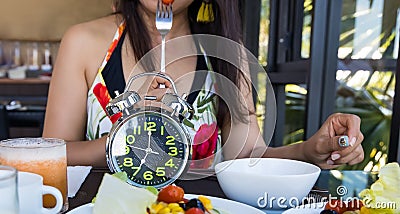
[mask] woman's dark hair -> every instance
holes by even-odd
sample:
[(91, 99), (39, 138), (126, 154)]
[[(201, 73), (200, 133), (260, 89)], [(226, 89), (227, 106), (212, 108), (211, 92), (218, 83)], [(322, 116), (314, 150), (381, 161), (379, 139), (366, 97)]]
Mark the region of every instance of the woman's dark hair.
[[(239, 0), (212, 0), (215, 21), (208, 23), (199, 23), (196, 21), (198, 11), (203, 1), (204, 0), (194, 0), (188, 9), (188, 15), (192, 34), (209, 34), (221, 36), (232, 40), (239, 43), (242, 43), (242, 28), (239, 7)], [(146, 53), (152, 49), (151, 42), (147, 28), (143, 27), (143, 19), (137, 11), (140, 3), (139, 0), (114, 0), (115, 11), (123, 16), (124, 20), (126, 20), (126, 27), (128, 35), (135, 35), (133, 36), (129, 36), (131, 45), (137, 61), (143, 57)], [(241, 111), (240, 104), (237, 98), (238, 97), (237, 90), (225, 90), (217, 92), (225, 98), (230, 98), (229, 106), (234, 99), (235, 105), (236, 106), (229, 109), (227, 103), (220, 98), (218, 109), (217, 121), (219, 125), (222, 125), (224, 120), (231, 119), (226, 117), (228, 112), (230, 113), (233, 119), (244, 120)], [(236, 85), (240, 85), (241, 78), (244, 78), (243, 74), (236, 68), (223, 60), (218, 59), (214, 57), (210, 57), (210, 61), (214, 71), (223, 75)]]

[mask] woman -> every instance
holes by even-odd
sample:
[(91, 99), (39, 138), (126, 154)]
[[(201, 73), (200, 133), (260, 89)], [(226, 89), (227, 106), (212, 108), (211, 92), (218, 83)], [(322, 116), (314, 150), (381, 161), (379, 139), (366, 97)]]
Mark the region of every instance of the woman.
[[(151, 49), (161, 43), (161, 37), (155, 26), (155, 16), (157, 0), (115, 0), (114, 4), (115, 14), (71, 27), (64, 36), (61, 43), (51, 82), (43, 136), (61, 138), (67, 140), (68, 165), (88, 165), (105, 166), (105, 147), (106, 135), (116, 118), (107, 118), (102, 108), (114, 96), (114, 91), (122, 91), (129, 76), (137, 73), (131, 71), (138, 61)], [(194, 145), (193, 158), (207, 160), (196, 167), (210, 167), (216, 161), (213, 153), (223, 145), (223, 155), (225, 159), (248, 157), (252, 155), (295, 159), (313, 163), (323, 168), (332, 168), (344, 164), (356, 164), (363, 160), (363, 150), (361, 144), (363, 136), (359, 129), (360, 120), (356, 115), (336, 114), (330, 116), (315, 135), (303, 143), (275, 148), (266, 148), (265, 143), (261, 137), (255, 115), (250, 88), (243, 75), (231, 66), (214, 58), (209, 58), (211, 63), (202, 57), (190, 56), (167, 65), (166, 72), (172, 79), (177, 80), (191, 71), (200, 70), (215, 70), (198, 81), (196, 75), (185, 84), (179, 84), (180, 91), (190, 93), (191, 86), (188, 82), (205, 82), (198, 93), (191, 93), (188, 100), (196, 104), (204, 88), (209, 88), (232, 98), (232, 92), (218, 85), (218, 79), (213, 82), (212, 75), (218, 74), (232, 81), (239, 89), (242, 98), (228, 104), (216, 96), (209, 98), (208, 102), (202, 103), (208, 110), (208, 119), (201, 118), (193, 121), (192, 134)], [(241, 43), (241, 34), (238, 2), (230, 0), (212, 0), (213, 14), (206, 22), (195, 20), (203, 0), (176, 0), (173, 4), (174, 11), (173, 26), (167, 36), (167, 40), (198, 33), (219, 35)], [(167, 89), (160, 89), (160, 84), (170, 87), (169, 83), (159, 78), (143, 80), (136, 85), (136, 89), (145, 93), (162, 94)], [(349, 135), (350, 147), (340, 147), (337, 142), (341, 135)], [(198, 48), (195, 42), (187, 46)], [(151, 85), (144, 85), (147, 81), (151, 81)], [(207, 133), (205, 138), (201, 133)], [(245, 110), (239, 110), (244, 106)]]

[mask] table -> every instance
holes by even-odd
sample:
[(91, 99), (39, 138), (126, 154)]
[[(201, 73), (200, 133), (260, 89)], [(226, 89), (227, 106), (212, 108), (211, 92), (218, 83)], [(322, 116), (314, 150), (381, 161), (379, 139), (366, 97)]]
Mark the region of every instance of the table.
[[(329, 196), (341, 198), (345, 199), (349, 197), (356, 197), (360, 191), (370, 186), (377, 178), (377, 174), (358, 170), (347, 171), (329, 170), (322, 170), (320, 175), (315, 185), (315, 189), (325, 190), (329, 191)], [(109, 168), (93, 168), (79, 190), (74, 198), (69, 198), (69, 210), (87, 203), (90, 203), (95, 196), (104, 174), (105, 173), (110, 173)], [(222, 198), (226, 198), (217, 180), (216, 176), (210, 176), (196, 180), (177, 180), (175, 184), (183, 188), (187, 193), (196, 194), (200, 194)], [(328, 195), (324, 193), (323, 197), (328, 197)]]
[[(93, 168), (77, 193), (74, 198), (69, 198), (69, 210), (77, 207), (87, 203), (90, 203), (95, 196), (98, 190), (98, 188), (102, 180), (104, 173), (111, 173), (108, 168)], [(187, 193), (196, 194), (200, 194), (222, 198), (226, 198), (219, 184), (215, 175), (211, 176), (197, 180), (179, 180), (175, 181), (175, 185), (182, 187)]]

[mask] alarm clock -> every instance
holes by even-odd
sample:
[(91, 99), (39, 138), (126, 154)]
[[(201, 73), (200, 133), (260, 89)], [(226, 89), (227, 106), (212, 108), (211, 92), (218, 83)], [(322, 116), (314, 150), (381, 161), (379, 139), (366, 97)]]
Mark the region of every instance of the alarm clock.
[[(120, 113), (121, 116), (113, 125), (106, 141), (106, 158), (108, 166), (112, 172), (126, 172), (128, 178), (127, 182), (132, 185), (140, 187), (152, 186), (156, 188), (161, 188), (175, 181), (188, 167), (188, 161), (190, 157), (192, 141), (183, 122), (184, 119), (190, 119), (193, 115), (193, 109), (190, 104), (186, 102), (186, 96), (180, 97), (177, 92), (176, 86), (171, 78), (161, 73), (157, 73), (149, 72), (136, 75), (130, 78), (123, 93), (118, 95), (107, 104), (106, 111), (109, 117)], [(147, 76), (157, 76), (165, 79), (170, 82), (174, 93), (165, 93), (160, 101), (156, 101), (156, 97), (152, 96), (147, 96), (141, 97), (137, 92), (129, 90), (133, 81), (139, 78)], [(151, 100), (154, 102), (160, 102), (160, 105), (145, 105), (146, 102), (138, 102), (142, 100)]]

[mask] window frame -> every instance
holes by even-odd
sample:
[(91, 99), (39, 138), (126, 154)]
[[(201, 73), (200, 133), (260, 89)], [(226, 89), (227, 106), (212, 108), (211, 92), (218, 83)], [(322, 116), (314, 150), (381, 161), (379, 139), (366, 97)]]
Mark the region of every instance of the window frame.
[[(304, 0), (270, 0), (270, 18), (268, 51), (267, 60), (268, 64), (265, 69), (274, 88), (277, 106), (277, 118), (275, 130), (270, 146), (282, 146), (284, 134), (285, 116), (285, 84), (307, 84), (306, 116), (305, 121), (305, 139), (311, 137), (319, 128), (329, 115), (334, 112), (336, 89), (336, 77), (338, 58), (337, 54), (339, 46), (341, 17), (343, 0), (328, 1), (322, 0), (313, 0), (310, 57), (306, 59), (301, 57), (301, 48), (304, 11)], [(360, 59), (382, 70), (396, 70), (396, 80), (392, 120), (388, 156), (388, 161), (395, 161), (400, 162), (400, 51), (396, 64), (396, 59)], [(254, 55), (258, 57), (258, 42), (260, 14), (253, 11), (261, 11), (261, 0), (241, 1), (245, 11), (243, 16), (245, 45)], [(252, 74), (252, 79), (257, 81), (256, 74)], [(264, 130), (267, 128), (264, 120)]]

